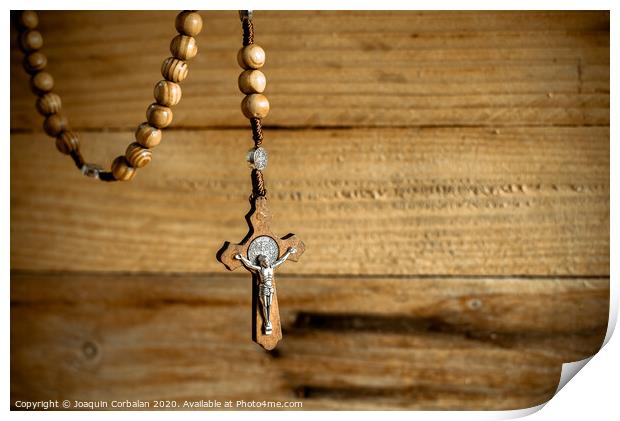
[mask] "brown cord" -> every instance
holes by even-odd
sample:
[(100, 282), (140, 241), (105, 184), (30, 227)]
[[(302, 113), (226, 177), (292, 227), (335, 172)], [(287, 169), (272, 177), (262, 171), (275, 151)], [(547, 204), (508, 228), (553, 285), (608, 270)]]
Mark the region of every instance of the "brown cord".
[(82, 155), (79, 149), (77, 150), (71, 151), (70, 155), (78, 169), (81, 170), (84, 164), (84, 160)]
[(243, 35), (243, 45), (246, 46), (254, 43), (254, 30), (252, 21), (249, 19), (243, 19), (242, 21)]
[(112, 172), (109, 171), (99, 172), (99, 180), (108, 182), (115, 181), (117, 181), (116, 180)]
[(250, 119), (251, 126), (253, 134), (253, 139), (255, 143), (256, 148), (257, 147), (261, 146), (263, 139), (263, 135), (261, 119), (254, 117)]
[[(253, 168), (251, 175), (252, 183), (252, 194), (254, 198), (259, 197), (265, 197), (267, 192), (266, 193), (265, 183), (262, 171)], [(261, 119), (255, 117), (250, 119), (251, 126), (255, 147), (261, 146), (263, 139), (263, 135)], [(243, 39), (243, 45), (246, 46), (254, 43), (254, 28), (251, 19), (242, 19)]]
[(267, 193), (263, 176), (262, 171), (255, 169), (251, 173), (252, 178), (253, 194), (254, 197), (265, 197)]

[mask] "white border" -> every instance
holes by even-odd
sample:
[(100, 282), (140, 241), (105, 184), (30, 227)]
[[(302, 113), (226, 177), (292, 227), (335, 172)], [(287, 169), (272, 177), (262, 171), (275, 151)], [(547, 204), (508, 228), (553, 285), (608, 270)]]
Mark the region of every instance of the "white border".
[[(358, 9), (373, 10), (611, 10), (611, 111), (616, 109), (617, 64), (618, 58), (615, 48), (618, 44), (617, 27), (618, 21), (611, 1), (592, 0), (588, 1), (553, 1), (531, 0), (492, 2), (476, 0), (464, 2), (440, 0), (420, 2), (411, 2), (383, 0), (379, 2), (350, 2), (318, 0), (274, 1), (208, 1), (174, 2), (159, 0), (142, 1), (110, 0), (103, 2), (92, 2), (61, 0), (52, 1), (39, 1), (6, 2), (10, 9), (142, 10), (197, 9), (223, 10), (238, 9), (331, 10)], [(618, 255), (615, 240), (618, 225), (611, 218), (611, 251), (612, 297), (610, 309), (610, 323), (605, 341), (607, 345), (587, 363), (588, 368), (579, 374), (576, 380), (565, 386), (544, 408), (533, 416), (541, 420), (569, 419), (591, 417), (595, 419), (609, 419), (611, 414), (618, 414), (617, 395), (619, 364), (616, 355), (620, 355), (618, 340), (611, 336), (618, 314), (618, 290), (616, 280)], [(91, 412), (87, 416), (97, 419), (119, 418), (169, 419), (172, 415), (203, 420), (207, 418), (235, 418), (247, 415), (257, 420), (264, 419), (275, 420), (293, 417), (303, 419), (330, 416), (346, 417), (351, 416), (372, 419), (388, 416), (397, 418), (436, 419), (508, 419), (527, 415), (536, 412), (545, 405), (533, 408), (514, 411), (462, 412), (386, 412), (379, 414), (375, 412), (335, 413), (328, 414), (321, 412), (251, 412), (213, 412), (205, 413), (201, 411), (180, 413), (160, 412)], [(10, 133), (10, 96), (6, 95), (2, 103), (6, 134), (2, 146), (2, 193), (6, 201), (2, 209), (4, 222), (0, 231), (3, 257), (1, 265), (6, 277), (3, 286), (5, 300), (2, 324), (7, 344), (2, 350), (4, 363), (2, 389), (6, 398), (4, 410), (8, 411), (10, 396), (9, 314), (10, 228)], [(85, 414), (78, 412), (12, 412), (8, 415), (15, 418), (38, 417), (63, 420), (83, 418)], [(618, 171), (611, 164), (611, 213), (617, 210), (618, 184)], [(618, 141), (618, 131), (614, 121), (611, 128), (611, 162), (617, 162), (618, 150), (613, 140)], [(6, 86), (10, 86), (10, 69), (6, 64), (1, 69)], [(10, 47), (6, 39), (3, 45), (4, 57), (10, 57)], [(5, 13), (5, 35), (9, 32), (10, 19), (9, 13)], [(564, 380), (576, 366), (567, 364)]]

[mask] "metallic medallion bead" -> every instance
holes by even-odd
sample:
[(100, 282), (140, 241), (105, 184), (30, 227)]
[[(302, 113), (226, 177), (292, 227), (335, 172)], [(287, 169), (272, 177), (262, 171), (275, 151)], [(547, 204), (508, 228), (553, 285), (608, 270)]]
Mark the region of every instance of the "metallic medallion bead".
[(183, 60), (187, 60), (192, 58), (196, 56), (198, 49), (196, 41), (194, 37), (183, 35), (177, 35), (171, 42), (170, 47), (170, 51), (173, 56), (178, 59)]
[(29, 52), (39, 50), (43, 45), (43, 38), (40, 32), (35, 30), (29, 30), (22, 33), (19, 39), (19, 44), (21, 49), (25, 52)]
[(197, 12), (191, 11), (183, 11), (177, 15), (175, 22), (175, 26), (177, 31), (181, 34), (194, 37), (199, 34), (202, 29), (203, 23), (201, 16)]
[(266, 117), (268, 115), (270, 107), (269, 103), (267, 99), (264, 95), (260, 94), (252, 94), (248, 95), (242, 100), (241, 107), (243, 113), (248, 119), (253, 118), (257, 118), (261, 119)]
[(246, 158), (252, 168), (263, 171), (266, 167), (268, 162), (268, 156), (267, 152), (264, 148), (260, 147), (256, 147), (249, 150)]
[(68, 128), (68, 123), (67, 118), (62, 114), (58, 113), (47, 116), (43, 124), (44, 131), (51, 137), (56, 137), (64, 130)]
[(265, 89), (266, 85), (266, 78), (264, 74), (259, 70), (245, 70), (239, 75), (238, 82), (239, 90), (245, 94), (259, 93), (263, 93)]
[(245, 69), (260, 69), (265, 63), (266, 58), (264, 50), (256, 44), (251, 44), (241, 48), (237, 55), (238, 64)]
[(261, 255), (265, 256), (269, 264), (273, 264), (278, 258), (280, 251), (277, 243), (272, 237), (265, 235), (255, 238), (250, 244), (248, 248), (247, 254), (248, 258), (251, 262), (257, 262), (257, 258)]
[(54, 86), (54, 80), (50, 73), (44, 72), (39, 72), (34, 75), (31, 79), (31, 88), (35, 94), (40, 95), (44, 94), (51, 91)]
[(19, 25), (24, 28), (29, 29), (35, 29), (38, 25), (39, 22), (38, 15), (35, 11), (23, 11), (20, 15), (18, 21)]
[(118, 156), (113, 162), (111, 168), (114, 178), (120, 181), (129, 181), (134, 177), (136, 173), (136, 169), (130, 166), (128, 162), (124, 156)]
[(162, 136), (162, 131), (152, 126), (147, 123), (141, 123), (138, 127), (135, 133), (135, 138), (138, 143), (143, 146), (147, 148), (152, 148), (156, 146), (161, 142)]
[(153, 126), (160, 129), (168, 126), (172, 122), (173, 116), (172, 110), (168, 107), (153, 103), (147, 109), (146, 115), (148, 123)]
[(88, 163), (84, 163), (81, 168), (80, 170), (84, 176), (91, 178), (98, 179), (101, 172), (103, 172), (103, 168), (100, 166), (96, 164)]
[(127, 147), (125, 155), (126, 158), (129, 163), (129, 165), (135, 168), (141, 168), (145, 166), (152, 161), (152, 151), (144, 147), (137, 143), (132, 143)]
[(71, 131), (65, 130), (57, 136), (56, 141), (56, 147), (58, 151), (64, 154), (68, 154), (79, 149), (79, 139), (77, 135)]
[(158, 104), (170, 107), (178, 104), (181, 99), (182, 93), (180, 85), (176, 83), (164, 80), (158, 82), (155, 86), (154, 91), (154, 98)]
[(31, 74), (36, 73), (42, 71), (46, 67), (47, 63), (47, 58), (43, 53), (39, 52), (33, 52), (27, 55), (26, 55), (23, 62), (23, 66), (26, 71)]
[(164, 78), (168, 80), (176, 83), (181, 82), (187, 78), (188, 72), (188, 65), (184, 61), (177, 59), (173, 57), (169, 57), (163, 62), (161, 71)]
[(52, 92), (50, 92), (38, 98), (36, 102), (36, 107), (39, 113), (45, 116), (52, 114), (59, 113), (62, 108), (62, 104), (60, 96)]

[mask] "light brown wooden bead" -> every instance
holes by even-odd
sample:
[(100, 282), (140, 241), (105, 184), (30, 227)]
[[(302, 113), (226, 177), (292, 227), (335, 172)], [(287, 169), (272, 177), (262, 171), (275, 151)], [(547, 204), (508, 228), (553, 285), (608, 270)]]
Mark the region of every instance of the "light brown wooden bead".
[(246, 96), (243, 100), (241, 104), (241, 108), (243, 113), (248, 119), (253, 118), (263, 118), (267, 116), (270, 108), (269, 103), (267, 99), (264, 95), (260, 94), (252, 94)]
[(36, 102), (36, 107), (39, 113), (45, 116), (52, 114), (59, 113), (62, 108), (62, 104), (60, 96), (54, 93), (50, 92), (38, 98)]
[(176, 83), (164, 80), (157, 82), (154, 88), (154, 97), (158, 104), (170, 107), (178, 104), (181, 99), (182, 93), (180, 85)]
[(38, 15), (35, 11), (24, 11), (20, 14), (18, 22), (21, 27), (29, 29), (35, 29), (38, 25), (39, 22)]
[(69, 155), (73, 151), (79, 150), (79, 140), (77, 135), (71, 131), (65, 130), (57, 136), (56, 141), (56, 147), (61, 153)]
[(152, 153), (150, 149), (145, 148), (139, 144), (134, 142), (129, 145), (126, 150), (125, 156), (130, 165), (135, 168), (141, 168), (147, 165), (152, 159)]
[(145, 122), (139, 125), (135, 133), (135, 138), (138, 143), (143, 146), (147, 148), (152, 148), (156, 146), (161, 142), (162, 136), (162, 131), (152, 126)]
[(176, 16), (175, 22), (175, 26), (177, 31), (181, 34), (194, 37), (199, 34), (202, 28), (203, 24), (202, 18), (197, 12), (191, 11), (183, 11)]
[(163, 62), (161, 71), (163, 76), (166, 80), (171, 81), (176, 83), (185, 80), (188, 74), (188, 65), (184, 61), (177, 59), (173, 57), (169, 57)]
[(22, 33), (19, 39), (19, 43), (20, 47), (23, 51), (28, 52), (39, 50), (43, 45), (43, 38), (40, 32), (36, 30), (29, 30)]
[(26, 71), (27, 72), (32, 74), (41, 71), (46, 67), (47, 63), (47, 58), (43, 53), (39, 52), (33, 52), (28, 54), (24, 57), (23, 66)]
[(255, 44), (251, 44), (241, 48), (237, 55), (238, 64), (245, 69), (258, 69), (262, 67), (265, 63), (266, 56), (264, 50), (259, 46)]
[(194, 37), (183, 35), (177, 35), (171, 42), (170, 47), (170, 51), (172, 55), (176, 58), (183, 60), (187, 60), (192, 58), (196, 56), (198, 49), (196, 41)]
[(59, 135), (62, 131), (68, 128), (68, 122), (66, 118), (63, 114), (58, 113), (47, 116), (43, 124), (44, 131), (51, 137), (55, 137)]
[(246, 94), (260, 93), (264, 92), (266, 85), (266, 79), (264, 74), (259, 70), (244, 70), (239, 76), (238, 80), (238, 84), (240, 91)]
[(130, 166), (125, 156), (118, 156), (113, 162), (111, 166), (111, 170), (114, 178), (120, 181), (126, 181), (130, 180), (134, 177), (136, 173), (136, 169), (134, 167)]
[(172, 110), (168, 107), (153, 103), (147, 109), (146, 115), (148, 123), (152, 126), (156, 127), (161, 129), (166, 127), (172, 122), (173, 116)]
[(35, 94), (40, 95), (44, 94), (51, 91), (54, 86), (54, 80), (50, 73), (44, 72), (39, 72), (34, 75), (31, 79), (31, 88)]

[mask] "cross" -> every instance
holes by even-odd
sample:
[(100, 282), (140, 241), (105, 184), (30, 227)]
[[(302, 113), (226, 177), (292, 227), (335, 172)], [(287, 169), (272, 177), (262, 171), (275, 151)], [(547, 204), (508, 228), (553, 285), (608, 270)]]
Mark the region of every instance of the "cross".
[(303, 253), (305, 249), (304, 243), (292, 234), (288, 234), (281, 238), (272, 233), (270, 226), (272, 217), (265, 197), (260, 196), (250, 201), (252, 206), (246, 217), (249, 231), (245, 238), (238, 244), (225, 243), (217, 254), (217, 258), (227, 269), (232, 271), (242, 266), (252, 273), (252, 326), (253, 330), (252, 339), (264, 348), (268, 350), (274, 349), (282, 336), (274, 273), (274, 269), (288, 260), (296, 262)]

